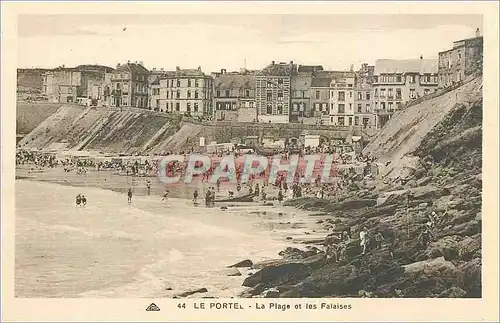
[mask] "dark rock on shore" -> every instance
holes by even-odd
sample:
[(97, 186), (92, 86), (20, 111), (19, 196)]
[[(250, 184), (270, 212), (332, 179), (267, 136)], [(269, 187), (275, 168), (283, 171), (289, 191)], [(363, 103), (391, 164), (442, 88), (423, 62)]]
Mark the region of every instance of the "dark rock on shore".
[(251, 267), (253, 266), (253, 262), (251, 260), (247, 259), (242, 261), (241, 261), (235, 264), (228, 266), (228, 268), (234, 267), (237, 268)]
[(201, 288), (199, 289), (185, 292), (175, 295), (174, 298), (180, 298), (185, 297), (198, 293), (205, 293), (209, 291), (205, 288)]

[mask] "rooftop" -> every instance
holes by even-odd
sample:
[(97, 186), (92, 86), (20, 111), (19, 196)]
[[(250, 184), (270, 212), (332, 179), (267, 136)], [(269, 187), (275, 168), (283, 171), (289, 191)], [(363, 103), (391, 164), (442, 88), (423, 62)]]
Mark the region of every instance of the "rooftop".
[(292, 63), (294, 62), (286, 63), (274, 63), (273, 61), (273, 63), (269, 65), (256, 74), (258, 75), (256, 76), (291, 76), (294, 72), (297, 66)]
[(385, 59), (381, 59), (376, 61), (374, 74), (378, 75), (383, 74), (389, 74), (420, 73), (438, 73), (438, 59), (409, 59), (401, 60)]
[(129, 63), (122, 64), (118, 66), (117, 67), (115, 71), (118, 72), (128, 72), (140, 74), (150, 74), (150, 71), (144, 67), (144, 66), (139, 63), (133, 63), (127, 62)]

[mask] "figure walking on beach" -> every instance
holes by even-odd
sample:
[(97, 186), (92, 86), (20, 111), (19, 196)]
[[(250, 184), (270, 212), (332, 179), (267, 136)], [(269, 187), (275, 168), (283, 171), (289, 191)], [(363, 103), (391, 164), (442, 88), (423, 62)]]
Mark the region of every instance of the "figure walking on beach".
[(167, 200), (168, 198), (169, 190), (166, 190), (163, 196), (162, 195), (162, 200), (161, 201)]
[(195, 190), (193, 194), (193, 201), (196, 205), (197, 204), (198, 194), (198, 190)]
[(133, 194), (131, 189), (129, 187), (128, 194), (128, 203), (131, 203), (132, 202), (132, 198)]
[(149, 180), (148, 179), (146, 184), (147, 186), (147, 192), (148, 196), (150, 195), (151, 191), (151, 181)]

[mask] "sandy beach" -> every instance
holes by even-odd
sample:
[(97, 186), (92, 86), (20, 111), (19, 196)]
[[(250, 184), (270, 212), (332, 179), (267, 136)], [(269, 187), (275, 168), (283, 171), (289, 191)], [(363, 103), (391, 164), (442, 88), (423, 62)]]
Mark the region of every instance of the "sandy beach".
[[(255, 262), (278, 258), (278, 252), (289, 246), (304, 247), (300, 242), (322, 237), (327, 233), (316, 224), (320, 217), (309, 217), (306, 212), (279, 205), (265, 206), (259, 203), (218, 204), (212, 208), (193, 204), (190, 199), (194, 186), (171, 190), (171, 198), (162, 202), (160, 196), (165, 189), (163, 184), (153, 178), (129, 178), (108, 172), (89, 171), (86, 176), (67, 173), (58, 168), (37, 170), (25, 167), (17, 169), (16, 195), (16, 297), (171, 297), (190, 290), (205, 288), (209, 291), (193, 297), (235, 297), (245, 289), (240, 285), (250, 272), (239, 268), (239, 274), (225, 268), (246, 258)], [(89, 202), (86, 207), (75, 207), (74, 197), (79, 193), (85, 194)], [(125, 193), (130, 186), (134, 189), (133, 203), (127, 204)], [(151, 181), (151, 195), (147, 195), (146, 182)]]

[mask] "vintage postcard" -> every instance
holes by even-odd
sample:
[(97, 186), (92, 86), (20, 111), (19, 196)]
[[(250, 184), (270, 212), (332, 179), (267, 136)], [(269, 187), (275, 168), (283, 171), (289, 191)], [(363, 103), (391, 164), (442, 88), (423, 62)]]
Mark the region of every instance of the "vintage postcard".
[(2, 2), (2, 320), (9, 322), (50, 321), (316, 321), (498, 321), (498, 2), (182, 2), (112, 3), (84, 2), (38, 3)]

